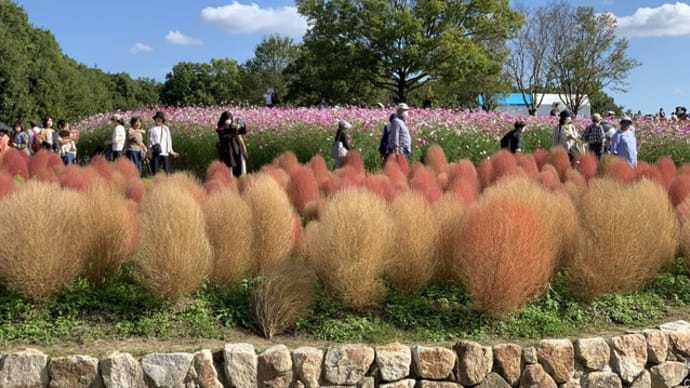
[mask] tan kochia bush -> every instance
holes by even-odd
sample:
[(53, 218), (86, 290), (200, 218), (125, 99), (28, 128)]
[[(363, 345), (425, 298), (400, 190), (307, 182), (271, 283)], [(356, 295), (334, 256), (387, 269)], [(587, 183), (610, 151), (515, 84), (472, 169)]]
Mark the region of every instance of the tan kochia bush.
[(56, 184), (37, 181), (31, 181), (0, 202), (0, 213), (4, 217), (0, 227), (0, 281), (4, 286), (33, 300), (42, 300), (57, 292), (67, 284), (73, 281), (83, 269), (84, 264), (83, 260), (90, 231), (81, 226), (83, 198), (77, 192), (61, 188)]
[(462, 283), (471, 298), (474, 309), (488, 316), (501, 317), (514, 311), (526, 303), (542, 295), (548, 285), (555, 266), (554, 245), (542, 216), (537, 210), (537, 204), (518, 198), (512, 198), (507, 191), (503, 197), (495, 196), (482, 200), (468, 211), (467, 219), (459, 236), (456, 259), (449, 269)]
[(288, 257), (294, 248), (295, 240), (294, 224), (295, 212), (284, 189), (272, 178), (266, 175), (260, 175), (251, 184), (242, 195), (251, 210), (252, 218), (253, 241), (252, 246), (253, 259), (251, 271), (253, 275), (259, 274), (263, 268), (274, 265)]
[(438, 201), (433, 204), (431, 209), (432, 217), (436, 224), (438, 236), (438, 242), (434, 248), (434, 253), (437, 263), (436, 274), (436, 278), (442, 281), (446, 281), (451, 280), (452, 276), (448, 269), (453, 262), (458, 248), (457, 239), (462, 229), (462, 226), (465, 220), (465, 208), (463, 203), (452, 193), (448, 192)]
[(225, 188), (208, 196), (204, 206), (207, 229), (207, 234), (213, 250), (213, 269), (210, 279), (212, 283), (229, 286), (235, 285), (249, 272), (251, 261), (251, 245), (253, 237), (252, 230), (252, 218), (251, 211), (245, 201), (231, 188)]
[(391, 219), (393, 223), (393, 244), (388, 252), (386, 267), (386, 277), (392, 286), (406, 293), (410, 293), (426, 285), (434, 274), (436, 266), (435, 248), (438, 244), (438, 233), (437, 224), (432, 215), (431, 207), (422, 193), (415, 191), (407, 191), (400, 194), (391, 205)]
[(209, 274), (212, 267), (212, 250), (205, 231), (205, 223), (203, 211), (190, 192), (173, 183), (162, 183), (155, 186), (142, 202), (141, 223), (141, 237), (136, 272), (137, 278), (143, 286), (161, 297), (174, 301), (198, 288)]
[(672, 262), (678, 243), (678, 225), (666, 192), (657, 184), (646, 179), (633, 184), (619, 183), (610, 178), (590, 180), (588, 190), (584, 192), (579, 202), (578, 209), (582, 231), (577, 244), (574, 257), (566, 266), (567, 276), (574, 293), (584, 300), (592, 300), (606, 293), (631, 290), (637, 288), (644, 282), (652, 278)]
[(315, 299), (315, 292), (316, 280), (312, 271), (303, 263), (294, 259), (288, 259), (272, 267), (266, 268), (254, 282), (250, 295), (250, 304), (257, 331), (264, 337), (270, 339), (275, 335), (283, 333), (290, 328), (294, 326), (298, 319), (305, 316)]
[(319, 243), (319, 226), (320, 224), (318, 220), (311, 220), (306, 224), (302, 237), (297, 246), (295, 251), (295, 255), (303, 259), (308, 263), (311, 261), (311, 257), (314, 251), (314, 247)]
[(319, 243), (309, 245), (312, 250), (309, 260), (324, 287), (348, 307), (355, 309), (361, 309), (377, 304), (384, 295), (385, 289), (382, 279), (385, 263), (385, 258), (391, 245), (393, 227), (386, 204), (382, 199), (362, 189), (349, 189), (335, 194), (326, 202), (317, 230), (318, 238), (314, 239)]
[(500, 181), (483, 192), (481, 197), (483, 201), (498, 201), (507, 197), (518, 199), (535, 204), (536, 211), (540, 214), (547, 227), (548, 239), (553, 242), (552, 247), (554, 251), (550, 252), (557, 260), (557, 265), (568, 261), (572, 256), (579, 232), (578, 216), (575, 206), (568, 195), (554, 193), (530, 178), (524, 177), (512, 177)]
[(88, 280), (93, 284), (99, 286), (103, 284), (108, 276), (119, 274), (122, 265), (127, 262), (133, 253), (134, 244), (129, 240), (136, 237), (130, 229), (133, 227), (130, 210), (124, 197), (111, 187), (104, 184), (96, 184), (88, 188), (82, 195), (82, 223), (88, 232), (83, 234), (83, 238), (88, 240), (88, 245), (85, 254), (85, 273)]

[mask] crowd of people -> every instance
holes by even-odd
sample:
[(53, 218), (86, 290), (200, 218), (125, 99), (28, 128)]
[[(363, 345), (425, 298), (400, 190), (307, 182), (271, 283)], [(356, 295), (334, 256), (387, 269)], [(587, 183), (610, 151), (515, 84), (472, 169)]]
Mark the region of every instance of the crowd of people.
[(41, 124), (32, 120), (29, 126), (25, 127), (23, 123), (17, 122), (14, 126), (12, 132), (6, 128), (0, 130), (0, 154), (10, 148), (15, 148), (28, 155), (32, 155), (36, 153), (40, 150), (46, 150), (59, 154), (65, 165), (76, 164), (77, 149), (76, 145), (79, 138), (79, 132), (70, 128), (70, 124), (64, 120), (58, 120), (57, 125), (57, 130), (53, 128), (54, 122), (50, 116), (45, 116)]
[[(591, 124), (586, 127), (582, 133), (576, 128), (572, 121), (572, 113), (566, 109), (558, 114), (559, 119), (558, 123), (551, 132), (552, 146), (561, 146), (567, 151), (572, 163), (578, 153), (593, 152), (599, 160), (604, 154), (611, 154), (623, 158), (633, 167), (637, 165), (637, 141), (634, 133), (633, 120), (626, 115), (620, 116), (618, 129), (612, 122), (616, 119), (613, 112), (607, 112), (605, 119), (598, 113), (591, 115)], [(501, 147), (507, 149), (513, 153), (522, 151), (522, 132), (526, 126), (525, 122), (519, 120), (514, 123), (514, 129), (505, 134), (500, 143)]]

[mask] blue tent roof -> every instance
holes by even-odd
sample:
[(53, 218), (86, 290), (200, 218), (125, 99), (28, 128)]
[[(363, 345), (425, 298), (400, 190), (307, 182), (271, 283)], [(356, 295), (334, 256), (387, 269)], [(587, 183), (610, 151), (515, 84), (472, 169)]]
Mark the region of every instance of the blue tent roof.
[[(523, 95), (520, 93), (510, 93), (512, 94), (502, 95), (498, 96), (498, 106), (518, 106), (526, 104), (523, 99)], [(532, 100), (532, 96), (526, 93), (525, 97), (528, 104), (531, 104)], [(477, 101), (479, 105), (483, 105), (484, 101), (483, 96), (478, 96)]]

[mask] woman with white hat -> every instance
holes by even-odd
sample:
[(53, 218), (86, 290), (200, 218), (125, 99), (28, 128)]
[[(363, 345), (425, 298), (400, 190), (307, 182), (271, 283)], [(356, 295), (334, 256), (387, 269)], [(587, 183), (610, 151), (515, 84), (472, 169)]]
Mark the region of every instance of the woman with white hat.
[(625, 114), (620, 120), (620, 129), (612, 136), (611, 143), (611, 153), (624, 159), (633, 167), (635, 167), (637, 163), (637, 147), (636, 138), (633, 129), (633, 121)]

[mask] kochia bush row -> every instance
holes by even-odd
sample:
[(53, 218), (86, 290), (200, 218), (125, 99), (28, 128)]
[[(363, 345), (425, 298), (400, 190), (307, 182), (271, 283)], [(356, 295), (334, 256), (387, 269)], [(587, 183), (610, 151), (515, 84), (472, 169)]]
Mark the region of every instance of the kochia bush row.
[(367, 172), (357, 152), (351, 152), (344, 167), (331, 172), (320, 155), (301, 165), (294, 154), (284, 153), (258, 172), (236, 179), (218, 161), (209, 166), (203, 183), (184, 173), (141, 180), (132, 164), (122, 158), (111, 164), (98, 157), (85, 167), (63, 166), (55, 154), (40, 153), (29, 159), (12, 149), (0, 158), (0, 207), (7, 220), (0, 228), (0, 235), (6, 243), (0, 246), (0, 284), (37, 301), (52, 296), (80, 275), (97, 285), (117, 272), (125, 262), (134, 261), (136, 276), (143, 286), (162, 297), (175, 301), (199, 287), (205, 281), (229, 287), (248, 277), (261, 279), (252, 298), (255, 314), (263, 318), (268, 336), (276, 332), (282, 322), (289, 322), (308, 305), (316, 281), (349, 308), (359, 310), (378, 304), (389, 286), (410, 293), (433, 281), (460, 283), (470, 295), (474, 309), (491, 316), (504, 316), (544, 293), (555, 271), (564, 271), (574, 293), (586, 301), (606, 293), (634, 289), (669, 265), (679, 247), (690, 249), (690, 226), (683, 222), (690, 213), (690, 167), (677, 168), (668, 158), (651, 165), (643, 162), (634, 170), (618, 159), (604, 159), (600, 164), (592, 154), (580, 157), (572, 168), (563, 149), (515, 155), (502, 151), (474, 166), (468, 159), (450, 164), (440, 148), (432, 145), (425, 156), (426, 164), (390, 160), (381, 171)]

